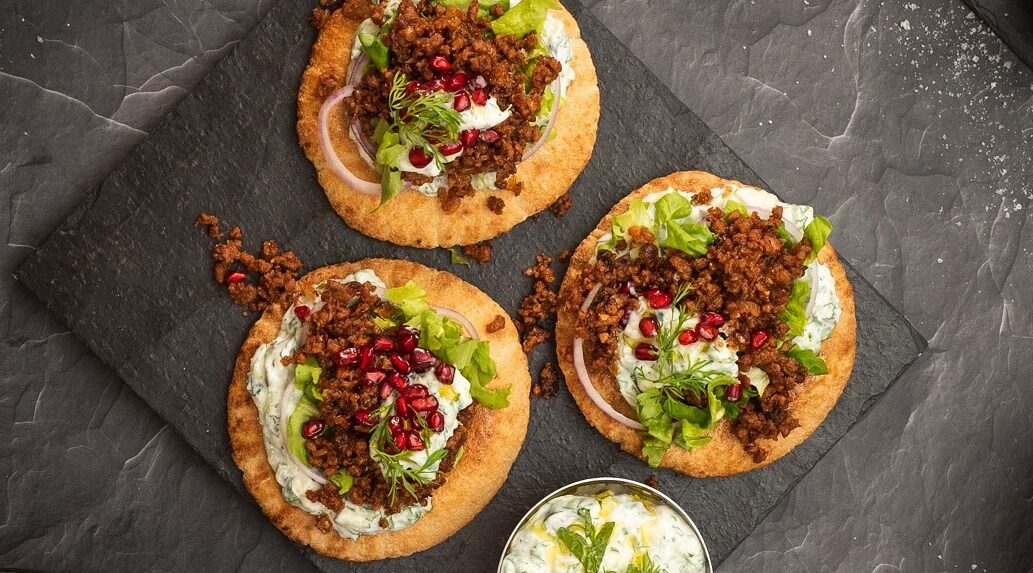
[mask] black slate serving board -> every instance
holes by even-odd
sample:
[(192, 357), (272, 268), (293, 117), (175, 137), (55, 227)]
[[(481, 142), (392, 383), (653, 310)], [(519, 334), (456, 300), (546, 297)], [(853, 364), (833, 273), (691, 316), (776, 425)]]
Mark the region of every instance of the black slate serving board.
[[(764, 183), (583, 8), (571, 6), (594, 56), (602, 93), (602, 116), (594, 158), (572, 189), (576, 207), (562, 220), (545, 213), (495, 240), (495, 261), (472, 268), (450, 265), (447, 251), (408, 249), (369, 239), (346, 227), (330, 209), (296, 141), (294, 102), (298, 81), (315, 34), (307, 25), (310, 2), (281, 2), (234, 51), (105, 182), (96, 194), (20, 268), (17, 276), (103, 358), (221, 474), (243, 491), (239, 472), (232, 462), (225, 424), (225, 393), (236, 352), (254, 317), (242, 316), (209, 277), (207, 237), (190, 225), (199, 210), (213, 212), (245, 229), (245, 239), (274, 238), (295, 251), (310, 268), (368, 256), (405, 258), (449, 270), (482, 288), (512, 313), (530, 286), (521, 273), (537, 253), (573, 248), (619, 198), (650, 179), (680, 169), (702, 169), (757, 185)], [(726, 557), (799, 479), (807, 473), (925, 348), (923, 339), (866, 281), (848, 267), (857, 300), (858, 354), (853, 377), (839, 403), (811, 439), (766, 469), (730, 478), (699, 480), (659, 471), (659, 485), (695, 516), (716, 563)], [(324, 571), (493, 571), (510, 530), (529, 506), (554, 488), (582, 478), (608, 474), (642, 480), (655, 472), (590, 429), (566, 391), (553, 401), (534, 401), (527, 440), (506, 485), (485, 511), (453, 538), (414, 557), (368, 564), (345, 563), (309, 554)], [(532, 372), (537, 372), (552, 348), (543, 345), (532, 358)], [(170, 529), (190, 526), (169, 515)]]

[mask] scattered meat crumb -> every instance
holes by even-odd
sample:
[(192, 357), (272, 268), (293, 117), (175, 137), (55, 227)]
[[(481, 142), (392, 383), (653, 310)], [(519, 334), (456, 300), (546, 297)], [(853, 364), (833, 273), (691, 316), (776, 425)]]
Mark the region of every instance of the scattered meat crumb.
[(490, 240), (472, 245), (465, 245), (460, 248), (463, 254), (480, 264), (484, 264), (491, 261), (493, 249), (491, 241)]
[(552, 258), (542, 253), (537, 255), (535, 264), (524, 270), (523, 274), (529, 278), (535, 279), (532, 293), (523, 299), (517, 311), (518, 318), (517, 326), (522, 336), (522, 347), (525, 353), (529, 353), (538, 345), (550, 339), (552, 335), (547, 324), (555, 313), (558, 299), (558, 293), (550, 287), (556, 280), (555, 272), (551, 269)]
[(569, 211), (572, 206), (572, 201), (569, 192), (565, 193), (550, 205), (549, 210), (557, 217), (562, 217)]
[(558, 391), (559, 373), (557, 368), (554, 363), (550, 361), (545, 364), (540, 373), (539, 378), (532, 388), (531, 392), (533, 397), (547, 400), (555, 397)]
[(221, 232), (218, 218), (212, 215), (205, 213), (200, 213), (194, 223), (195, 226), (202, 226), (206, 228), (207, 233), (210, 238), (218, 240), (222, 238), (222, 232)]
[(505, 327), (505, 318), (501, 315), (496, 315), (491, 322), (486, 325), (486, 331), (489, 333), (493, 333), (497, 332), (501, 330)]
[(652, 474), (643, 481), (646, 485), (655, 489), (659, 489), (658, 479), (656, 474)]
[(560, 262), (565, 262), (569, 261), (572, 255), (571, 250), (567, 249), (562, 250), (557, 256), (557, 260), (562, 261)]
[(486, 203), (488, 207), (493, 213), (497, 215), (501, 215), (505, 207), (505, 201), (499, 197), (494, 195), (491, 195), (487, 197)]

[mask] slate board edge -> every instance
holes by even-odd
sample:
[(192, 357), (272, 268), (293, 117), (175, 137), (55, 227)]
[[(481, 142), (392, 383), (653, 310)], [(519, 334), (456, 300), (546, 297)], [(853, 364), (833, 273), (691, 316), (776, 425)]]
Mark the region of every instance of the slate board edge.
[[(1033, 40), (1028, 40), (1028, 46), (1020, 45), (1018, 36), (1022, 31), (1017, 31), (1013, 34), (1006, 31), (999, 23), (997, 16), (988, 8), (980, 4), (978, 0), (962, 0), (966, 6), (972, 10), (994, 33), (1011, 52), (1029, 68), (1033, 70)], [(1027, 25), (1033, 31), (1033, 21)]]

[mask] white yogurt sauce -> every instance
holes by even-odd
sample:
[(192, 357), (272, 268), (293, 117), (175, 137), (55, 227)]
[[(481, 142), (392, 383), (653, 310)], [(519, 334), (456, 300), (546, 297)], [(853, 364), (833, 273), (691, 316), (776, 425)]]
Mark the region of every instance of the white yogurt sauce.
[[(299, 348), (302, 324), (291, 307), (284, 315), (279, 333), (273, 341), (262, 345), (255, 351), (247, 379), (247, 389), (254, 399), (259, 415), (267, 457), (286, 500), (310, 514), (327, 516), (338, 534), (354, 540), (360, 535), (370, 535), (402, 529), (410, 526), (432, 507), (432, 499), (428, 498), (426, 504), (409, 506), (394, 514), (357, 505), (345, 499), (343, 509), (337, 513), (320, 503), (309, 500), (304, 493), (319, 489), (320, 485), (299, 469), (285, 445), (280, 416), (283, 395), (288, 392), (289, 412), (293, 411), (301, 395), (294, 385), (295, 366), (284, 366), (281, 359), (293, 355)], [(444, 431), (433, 433), (424, 451), (412, 453), (408, 464), (413, 470), (423, 465), (430, 453), (443, 447), (459, 425), (458, 412), (472, 403), (468, 380), (456, 369), (453, 385), (442, 385), (431, 372), (415, 375), (412, 382), (426, 385), (439, 402), (439, 409), (445, 417)], [(368, 282), (382, 290), (386, 286), (373, 271), (364, 269), (350, 275), (338, 282)], [(317, 311), (324, 304), (317, 298), (298, 301)], [(428, 477), (438, 469), (435, 463), (428, 471)], [(387, 528), (380, 525), (380, 519), (387, 519)]]
[(558, 497), (539, 508), (515, 535), (502, 564), (501, 573), (583, 573), (583, 567), (558, 538), (557, 530), (582, 521), (577, 510), (588, 508), (597, 531), (607, 522), (614, 522), (614, 527), (599, 571), (613, 571), (622, 572), (643, 555), (648, 555), (654, 564), (670, 573), (704, 573), (706, 565), (702, 544), (688, 523), (672, 509), (664, 505), (657, 505), (630, 494), (601, 494), (597, 496), (567, 495)]

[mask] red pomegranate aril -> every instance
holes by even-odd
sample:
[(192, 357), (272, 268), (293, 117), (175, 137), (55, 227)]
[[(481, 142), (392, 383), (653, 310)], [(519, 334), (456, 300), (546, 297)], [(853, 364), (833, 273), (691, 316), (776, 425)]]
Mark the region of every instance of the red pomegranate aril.
[(643, 296), (652, 308), (657, 309), (664, 309), (669, 308), (672, 302), (672, 298), (670, 294), (659, 289), (647, 289)]
[(360, 424), (367, 426), (373, 426), (379, 421), (379, 417), (370, 411), (368, 410), (360, 410), (355, 413), (355, 420)]
[(411, 95), (420, 88), (420, 83), (416, 81), (410, 81), (407, 85), (405, 89), (405, 95)]
[(362, 347), (361, 346), (359, 356), (358, 365), (361, 370), (365, 370), (369, 368), (372, 362), (374, 354), (374, 349), (372, 345), (366, 345)]
[(430, 414), (427, 420), (429, 428), (435, 432), (439, 432), (443, 430), (445, 421), (444, 416), (440, 410), (436, 410)]
[(696, 333), (701, 340), (712, 341), (716, 339), (718, 334), (717, 327), (709, 324), (699, 323), (696, 327)]
[(399, 396), (395, 402), (395, 413), (400, 416), (404, 418), (408, 418), (412, 416), (413, 412), (409, 407), (409, 399), (404, 396)]
[(360, 349), (355, 347), (349, 347), (341, 350), (332, 355), (332, 359), (335, 365), (340, 368), (356, 365), (360, 359)]
[(618, 282), (617, 287), (620, 293), (632, 296), (636, 296), (636, 290), (635, 286), (633, 282), (629, 280)]
[(624, 309), (622, 316), (619, 322), (619, 325), (621, 329), (625, 328), (629, 322), (634, 308), (629, 308)]
[(470, 97), (474, 104), (481, 106), (487, 105), (488, 97), (488, 93), (486, 89), (480, 88), (482, 89), (475, 89), (470, 92)]
[(656, 337), (659, 325), (657, 320), (655, 317), (649, 316), (641, 319), (638, 325), (639, 330), (644, 337), (651, 338)]
[(377, 385), (384, 381), (387, 377), (387, 372), (376, 370), (371, 370), (363, 373), (361, 377), (363, 384), (367, 387), (372, 387)]
[(480, 135), (480, 131), (477, 129), (468, 129), (460, 132), (459, 136), (460, 140), (464, 147), (470, 147), (474, 145), (477, 141)]
[(700, 321), (701, 323), (713, 326), (718, 327), (722, 326), (725, 322), (725, 318), (718, 313), (714, 312), (706, 312), (701, 315)]
[(402, 395), (408, 398), (420, 398), (429, 396), (429, 389), (425, 385), (419, 384), (415, 384), (406, 387), (402, 392)]
[(465, 93), (459, 93), (453, 101), (453, 109), (458, 112), (462, 112), (468, 110), (471, 106), (471, 99), (469, 95)]
[(294, 312), (298, 319), (303, 321), (310, 315), (311, 309), (307, 306), (303, 305), (299, 305), (294, 308)]
[(409, 359), (410, 365), (415, 372), (420, 373), (425, 372), (434, 367), (437, 363), (436, 357), (429, 351), (422, 348), (415, 348), (412, 352)]
[(688, 345), (696, 342), (699, 338), (696, 332), (692, 330), (684, 330), (678, 335), (678, 340), (681, 345)]
[(420, 91), (429, 92), (433, 92), (440, 91), (445, 89), (445, 83), (440, 79), (436, 79), (426, 82), (420, 83), (419, 86)]
[(414, 451), (421, 451), (425, 449), (425, 445), (424, 441), (420, 435), (415, 432), (411, 432), (413, 433), (408, 434), (408, 442), (409, 444), (408, 449)]
[(460, 91), (466, 88), (469, 82), (469, 76), (465, 73), (459, 72), (447, 78), (446, 84), (447, 90), (455, 92)]
[(389, 381), (385, 381), (380, 384), (378, 397), (382, 400), (386, 400), (394, 392), (395, 388)]
[(476, 75), (470, 82), (470, 86), (475, 89), (482, 89), (487, 87), (488, 83), (486, 79), (481, 75)]
[(726, 386), (725, 397), (726, 400), (734, 402), (740, 400), (742, 396), (742, 385), (738, 383)]
[(752, 334), (750, 344), (752, 349), (758, 349), (764, 346), (769, 339), (769, 335), (766, 331), (762, 330), (758, 330)]
[(642, 342), (636, 345), (634, 351), (634, 355), (638, 360), (651, 361), (656, 360), (658, 356), (658, 351), (657, 347), (651, 344)]
[(407, 385), (407, 378), (397, 372), (390, 372), (387, 376), (386, 382), (390, 384), (394, 388), (400, 390), (404, 389)]
[(243, 281), (246, 277), (245, 273), (237, 271), (229, 274), (225, 280), (230, 284), (235, 284)]
[(437, 409), (438, 405), (437, 397), (432, 396), (424, 396), (426, 397), (412, 398), (409, 403), (411, 408), (419, 412), (431, 412)]
[(425, 167), (430, 164), (432, 157), (421, 147), (415, 147), (410, 150), (408, 155), (410, 163), (417, 169)]
[(449, 72), (452, 68), (452, 63), (446, 58), (442, 56), (435, 56), (431, 58), (429, 63), (432, 70), (438, 74), (443, 74)]
[(499, 141), (500, 135), (496, 131), (492, 130), (485, 130), (480, 133), (480, 140), (490, 144)]
[(439, 362), (435, 367), (434, 371), (435, 375), (442, 384), (453, 384), (455, 372), (455, 367), (444, 362)]
[(388, 418), (387, 423), (389, 430), (392, 434), (399, 432), (403, 429), (403, 419), (399, 416), (395, 415)]
[(324, 429), (324, 423), (320, 420), (309, 420), (302, 425), (301, 434), (304, 439), (311, 439), (322, 433)]
[(396, 337), (398, 347), (402, 352), (407, 353), (411, 352), (417, 347), (419, 340), (419, 332), (414, 328), (407, 326), (402, 326), (397, 330)]
[(396, 371), (402, 374), (408, 374), (411, 370), (410, 364), (406, 359), (401, 356), (396, 354), (390, 356), (390, 360)]
[(459, 142), (447, 142), (439, 145), (438, 148), (441, 153), (446, 157), (454, 155), (462, 151), (463, 145)]
[(409, 449), (409, 435), (404, 432), (400, 431), (396, 433), (392, 433), (392, 440), (394, 444), (398, 449), (403, 451)]

